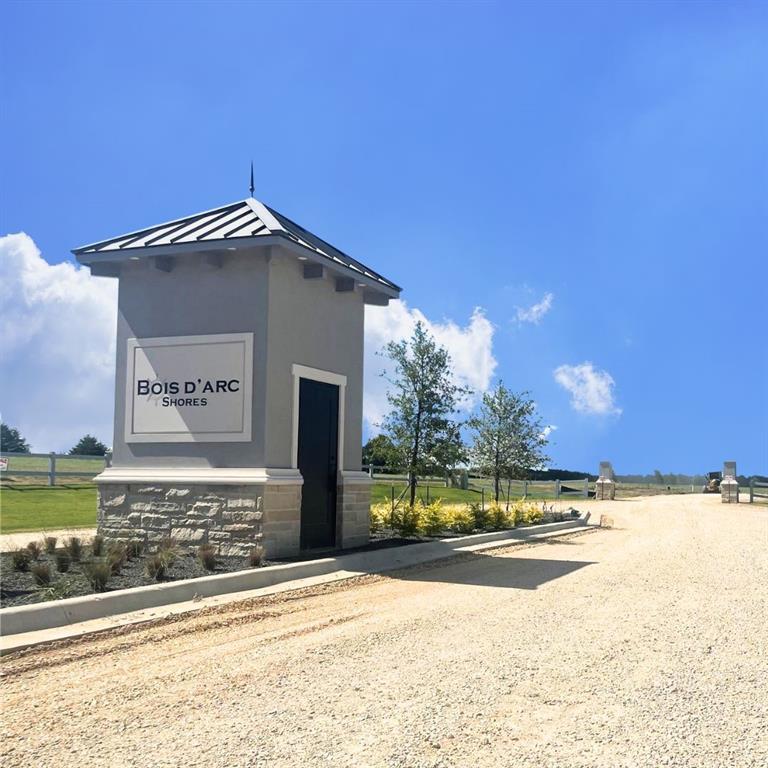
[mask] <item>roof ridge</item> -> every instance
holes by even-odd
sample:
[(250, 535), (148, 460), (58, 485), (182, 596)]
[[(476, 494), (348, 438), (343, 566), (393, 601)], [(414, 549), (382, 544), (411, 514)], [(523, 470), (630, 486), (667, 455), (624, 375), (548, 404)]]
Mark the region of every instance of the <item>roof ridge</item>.
[(127, 239), (169, 226), (176, 224), (180, 224), (186, 221), (222, 211), (229, 208), (234, 209), (236, 206), (248, 203), (247, 199), (233, 202), (228, 204), (174, 219), (137, 230), (125, 233), (119, 236), (109, 238), (91, 243), (72, 249), (71, 253), (75, 254), (97, 246), (104, 246), (108, 244)]

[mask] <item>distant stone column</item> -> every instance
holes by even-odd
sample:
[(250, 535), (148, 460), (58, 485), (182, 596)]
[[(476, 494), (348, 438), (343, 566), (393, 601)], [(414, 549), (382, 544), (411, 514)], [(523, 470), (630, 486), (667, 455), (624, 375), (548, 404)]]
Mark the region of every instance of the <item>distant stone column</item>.
[(600, 462), (599, 476), (595, 486), (595, 498), (598, 500), (611, 500), (615, 499), (615, 495), (616, 485), (614, 477), (614, 473), (611, 463), (607, 461)]
[(736, 461), (724, 461), (723, 477), (720, 485), (721, 499), (721, 503), (738, 503), (739, 499), (739, 488), (736, 473)]

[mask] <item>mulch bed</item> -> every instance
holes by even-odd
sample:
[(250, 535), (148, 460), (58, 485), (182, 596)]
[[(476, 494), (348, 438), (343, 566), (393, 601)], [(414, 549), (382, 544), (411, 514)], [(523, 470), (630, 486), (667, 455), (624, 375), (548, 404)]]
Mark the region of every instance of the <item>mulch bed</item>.
[[(89, 547), (85, 546), (81, 562), (72, 562), (69, 572), (59, 573), (56, 569), (54, 556), (43, 553), (31, 563), (48, 563), (51, 573), (51, 584), (45, 587), (37, 587), (31, 571), (14, 571), (10, 553), (0, 553), (0, 608), (38, 603), (42, 601), (87, 595), (95, 593), (83, 572), (83, 566), (91, 557)], [(214, 571), (207, 571), (200, 562), (195, 551), (178, 550), (176, 559), (168, 568), (165, 576), (160, 582), (174, 581), (242, 570), (250, 567), (244, 557), (231, 557), (217, 556), (217, 565)], [(111, 591), (159, 583), (145, 573), (146, 555), (142, 556), (123, 565), (119, 574), (112, 575), (105, 591)], [(271, 564), (265, 561), (264, 565)]]
[[(31, 571), (14, 571), (11, 552), (0, 553), (0, 608), (33, 604), (46, 601), (94, 594), (94, 590), (89, 583), (82, 568), (92, 558), (89, 546), (85, 546), (80, 562), (72, 562), (68, 572), (60, 573), (56, 570), (55, 555), (42, 552), (36, 560), (31, 560), (30, 567), (36, 563), (44, 563), (50, 565), (51, 583), (46, 587), (37, 586)], [(207, 571), (198, 559), (196, 551), (178, 548), (175, 560), (168, 568), (164, 577), (159, 581), (145, 574), (146, 554), (125, 563), (119, 573), (111, 576), (105, 592), (186, 579), (199, 578), (216, 574), (240, 571), (251, 567), (245, 557), (216, 556), (217, 564), (214, 571)], [(279, 560), (263, 561), (262, 566), (301, 561), (409, 544), (419, 543), (420, 539), (382, 538), (356, 549), (303, 552), (300, 556)]]

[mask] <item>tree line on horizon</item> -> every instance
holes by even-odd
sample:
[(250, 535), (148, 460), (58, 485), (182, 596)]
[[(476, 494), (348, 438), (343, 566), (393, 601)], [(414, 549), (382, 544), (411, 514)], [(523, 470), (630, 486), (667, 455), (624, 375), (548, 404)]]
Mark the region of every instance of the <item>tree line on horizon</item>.
[[(31, 452), (29, 444), (17, 428), (11, 427), (4, 423), (0, 423), (0, 452), (27, 454)], [(68, 451), (68, 455), (99, 456), (104, 456), (108, 449), (106, 445), (90, 434), (86, 434)]]

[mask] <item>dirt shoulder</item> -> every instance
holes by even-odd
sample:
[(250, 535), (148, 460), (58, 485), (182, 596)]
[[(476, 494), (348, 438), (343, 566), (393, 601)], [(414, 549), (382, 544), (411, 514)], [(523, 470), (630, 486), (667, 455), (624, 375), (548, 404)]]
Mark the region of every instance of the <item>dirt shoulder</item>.
[(768, 702), (764, 682), (768, 677), (768, 510), (720, 504), (715, 496), (664, 496), (588, 504), (592, 512), (611, 514), (617, 527), (546, 544), (501, 549), (382, 576), (372, 576), (234, 605), (11, 658), (2, 663), (2, 765), (248, 766), (527, 766), (758, 766), (768, 761)]

